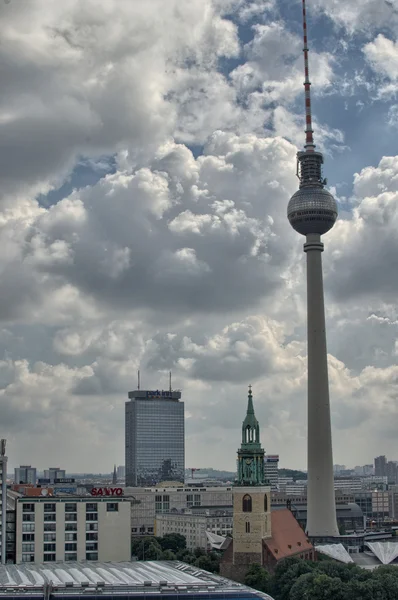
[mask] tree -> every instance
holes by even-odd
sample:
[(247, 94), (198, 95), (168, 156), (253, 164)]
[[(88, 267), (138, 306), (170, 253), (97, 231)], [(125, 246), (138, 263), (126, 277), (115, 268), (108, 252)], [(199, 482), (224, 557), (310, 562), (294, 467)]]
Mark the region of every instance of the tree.
[(349, 596), (349, 600), (388, 600), (387, 592), (384, 590), (383, 583), (376, 578), (372, 577), (365, 581), (359, 581), (354, 579), (347, 584)]
[(133, 537), (131, 543), (131, 554), (139, 560), (155, 560), (161, 558), (162, 554), (162, 549), (159, 543), (155, 537)]
[(170, 550), (168, 549), (166, 549), (162, 554), (162, 560), (167, 560), (171, 561), (176, 560), (176, 554)]
[(266, 592), (270, 592), (271, 584), (271, 576), (263, 567), (258, 564), (252, 564), (249, 569), (245, 577), (244, 583), (249, 586), (259, 591)]
[(171, 533), (165, 535), (161, 538), (159, 538), (159, 543), (163, 551), (164, 550), (170, 550), (175, 553), (179, 552), (178, 551), (186, 549), (186, 537), (178, 533)]
[(290, 591), (293, 585), (300, 576), (314, 571), (316, 563), (297, 559), (287, 559), (281, 563), (283, 564), (277, 566), (275, 572), (272, 589), (272, 593), (276, 596), (277, 600), (289, 600)]
[(330, 577), (322, 573), (315, 571), (300, 576), (290, 589), (289, 600), (350, 600), (351, 597), (348, 595), (347, 584), (343, 583), (338, 577)]

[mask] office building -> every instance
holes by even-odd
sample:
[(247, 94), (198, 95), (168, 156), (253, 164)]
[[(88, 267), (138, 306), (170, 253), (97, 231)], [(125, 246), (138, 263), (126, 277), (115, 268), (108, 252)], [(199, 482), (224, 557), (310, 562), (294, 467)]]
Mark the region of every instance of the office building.
[(273, 491), (278, 489), (278, 473), (279, 455), (264, 455), (264, 469), (265, 481), (269, 483)]
[(386, 456), (382, 455), (374, 459), (375, 473), (376, 476), (386, 476), (387, 474), (387, 461)]
[(119, 465), (117, 468), (117, 478), (119, 481), (123, 479), (125, 479), (125, 466), (123, 465)]
[(209, 549), (209, 544), (206, 532), (210, 532), (217, 535), (224, 536), (232, 534), (233, 524), (232, 506), (227, 509), (210, 509), (195, 511), (157, 514), (155, 521), (155, 535), (161, 537), (167, 534), (174, 533), (178, 533), (185, 536), (188, 550), (195, 550), (196, 548)]
[(116, 563), (98, 562), (87, 565), (70, 563), (46, 564), (44, 569), (42, 564), (19, 565), (17, 569), (12, 565), (1, 567), (0, 592), (4, 599), (29, 600), (33, 598), (41, 599), (82, 598), (86, 600), (97, 600), (102, 597), (123, 600), (134, 598), (138, 600), (158, 598), (177, 598), (181, 600), (190, 600), (197, 598), (228, 600), (258, 599), (273, 600), (271, 596), (239, 584), (231, 582), (215, 574), (206, 572), (197, 567), (177, 562), (117, 562)]
[(39, 497), (21, 497), (16, 499), (16, 563), (30, 562), (79, 561), (114, 561), (131, 560), (131, 535), (130, 531), (131, 505), (129, 499), (117, 497), (60, 497), (43, 496)]
[(44, 470), (44, 479), (50, 480), (49, 481), (49, 483), (54, 483), (55, 480), (60, 479), (64, 479), (66, 478), (66, 474), (64, 469), (60, 469), (59, 467), (51, 467), (47, 470)]
[(0, 443), (0, 525), (0, 552), (1, 550), (0, 560), (3, 565), (6, 561), (6, 538), (5, 531), (6, 533), (7, 510), (7, 465), (8, 459), (6, 455), (6, 440), (1, 438)]
[(132, 506), (131, 515), (131, 527), (132, 535), (154, 535), (155, 521), (157, 515), (172, 512), (179, 513), (188, 510), (220, 510), (232, 508), (232, 487), (210, 487), (206, 486), (198, 487), (181, 486), (177, 487), (133, 488), (125, 487), (125, 496), (129, 497)]
[(172, 481), (183, 482), (185, 466), (184, 433), (184, 404), (181, 400), (181, 391), (153, 391), (137, 390), (128, 393), (129, 398), (125, 406), (125, 448), (126, 486), (153, 486), (160, 482)]
[(14, 469), (14, 484), (30, 484), (35, 485), (37, 478), (37, 473), (36, 468), (29, 465), (24, 465)]
[(308, 48), (305, 0), (302, 0), (304, 41), (306, 129), (305, 150), (297, 154), (297, 172), (300, 180), (299, 189), (292, 197), (288, 205), (287, 216), (292, 227), (300, 234), (306, 236), (304, 248), (307, 258), (307, 325), (308, 347), (308, 403), (307, 407), (308, 427), (307, 439), (308, 449), (308, 516), (306, 531), (311, 538), (328, 536), (333, 537), (339, 535), (336, 517), (335, 499), (333, 485), (333, 461), (326, 335), (322, 264), (322, 254), (324, 247), (320, 237), (332, 228), (337, 218), (337, 205), (335, 199), (325, 188), (325, 180), (322, 174), (323, 155), (315, 150), (313, 136), (308, 58)]

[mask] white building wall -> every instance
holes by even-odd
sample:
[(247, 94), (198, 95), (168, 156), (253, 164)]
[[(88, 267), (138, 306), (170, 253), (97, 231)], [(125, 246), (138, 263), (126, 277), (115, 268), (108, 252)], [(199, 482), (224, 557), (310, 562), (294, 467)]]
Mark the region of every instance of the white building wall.
[(193, 507), (210, 506), (208, 507), (223, 506), (232, 506), (232, 487), (215, 487), (193, 488), (187, 487), (175, 488), (138, 488), (126, 487), (124, 496), (136, 499), (137, 503), (132, 502), (131, 509), (132, 522), (131, 523), (133, 535), (139, 535), (145, 533), (150, 535), (154, 533), (155, 521), (156, 514), (168, 513), (172, 510), (182, 511)]
[(194, 550), (197, 548), (207, 549), (208, 545), (206, 531), (223, 535), (232, 534), (233, 526), (233, 518), (232, 514), (224, 515), (218, 515), (214, 514), (208, 515), (186, 514), (160, 514), (156, 515), (155, 524), (155, 535), (161, 537), (167, 534), (176, 533), (183, 535), (186, 539), (188, 550)]
[(16, 563), (28, 562), (79, 561), (93, 560), (108, 561), (129, 561), (131, 557), (131, 510), (129, 501), (114, 498), (110, 500), (70, 497), (66, 498), (50, 497), (42, 498), (26, 497), (16, 502)]

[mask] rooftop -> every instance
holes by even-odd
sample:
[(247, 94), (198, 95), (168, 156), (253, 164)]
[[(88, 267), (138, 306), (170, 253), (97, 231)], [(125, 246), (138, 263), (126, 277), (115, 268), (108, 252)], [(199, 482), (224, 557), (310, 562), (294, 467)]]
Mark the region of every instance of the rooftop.
[(262, 598), (266, 600), (273, 600), (270, 596), (184, 563), (162, 561), (140, 562), (104, 563), (97, 562), (83, 563), (78, 562), (13, 565), (0, 565), (0, 596), (6, 597), (10, 596), (43, 597), (43, 592), (50, 586), (52, 595), (67, 597), (85, 595), (109, 597), (114, 596), (129, 596), (144, 597), (158, 596), (161, 591), (162, 598), (190, 595), (195, 591), (195, 596), (229, 598), (237, 597), (244, 598)]
[(274, 557), (278, 561), (289, 556), (293, 556), (294, 554), (308, 552), (314, 548), (307, 538), (305, 533), (289, 509), (279, 509), (271, 512), (272, 530), (272, 537), (269, 539), (264, 539), (263, 542)]

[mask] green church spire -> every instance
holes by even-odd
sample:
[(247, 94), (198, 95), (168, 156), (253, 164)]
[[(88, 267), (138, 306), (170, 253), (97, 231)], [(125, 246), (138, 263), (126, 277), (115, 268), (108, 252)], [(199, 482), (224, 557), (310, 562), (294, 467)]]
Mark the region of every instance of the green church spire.
[(249, 386), (247, 413), (242, 425), (242, 442), (241, 447), (238, 451), (238, 479), (236, 483), (241, 486), (254, 485), (264, 485), (264, 451), (261, 446), (260, 439), (260, 431), (259, 424), (255, 416), (253, 403), (252, 386)]

